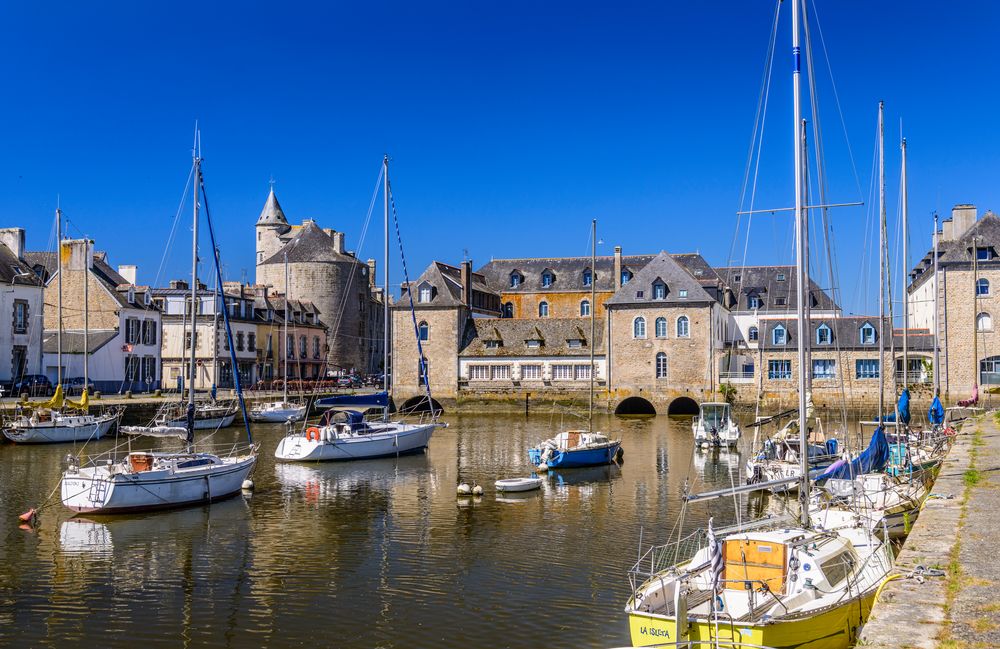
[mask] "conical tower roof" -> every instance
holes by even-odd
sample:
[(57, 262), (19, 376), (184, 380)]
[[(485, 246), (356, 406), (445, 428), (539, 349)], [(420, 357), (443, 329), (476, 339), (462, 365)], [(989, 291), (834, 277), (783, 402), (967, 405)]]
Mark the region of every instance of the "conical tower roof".
[(272, 186), (256, 225), (287, 225), (287, 220), (279, 203)]

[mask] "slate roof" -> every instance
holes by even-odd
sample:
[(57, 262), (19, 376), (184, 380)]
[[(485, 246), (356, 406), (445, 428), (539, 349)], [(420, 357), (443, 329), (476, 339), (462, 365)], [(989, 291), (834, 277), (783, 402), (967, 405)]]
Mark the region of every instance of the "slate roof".
[[(128, 288), (132, 285), (113, 268), (107, 261), (107, 252), (95, 251), (93, 255), (93, 263), (92, 270), (94, 275), (107, 289), (113, 298), (120, 306), (150, 310), (158, 310), (154, 304), (145, 305), (142, 296), (144, 292), (152, 289), (142, 286), (135, 286), (135, 299), (131, 303), (128, 299)], [(25, 260), (32, 269), (41, 276), (46, 283), (58, 273), (58, 260), (55, 252), (25, 252)]]
[[(434, 260), (416, 280), (402, 286), (399, 299), (394, 301), (393, 305), (398, 308), (408, 308), (409, 302), (408, 292), (410, 285), (419, 288), (422, 284), (429, 283), (433, 290), (430, 303), (418, 303), (414, 295), (414, 304), (418, 306), (446, 307), (464, 305), (463, 287), (461, 280), (461, 269), (457, 267)], [(499, 294), (488, 285), (484, 276), (476, 271), (471, 274), (473, 292), (477, 292), (495, 296), (499, 304)]]
[[(62, 352), (70, 354), (84, 354), (84, 332), (68, 332), (64, 331), (62, 335)], [(89, 331), (88, 347), (91, 353), (100, 349), (115, 338), (119, 334), (116, 330)], [(43, 353), (58, 353), (58, 348), (57, 332), (53, 331), (45, 331), (43, 335)]]
[[(774, 312), (783, 313), (790, 312), (794, 313), (797, 307), (797, 279), (795, 266), (747, 266), (719, 267), (715, 269), (724, 282), (738, 295), (738, 304), (734, 311), (752, 311), (749, 306), (749, 297), (754, 296), (760, 297), (762, 306), (757, 312), (762, 313)], [(813, 299), (811, 308), (826, 311), (841, 309), (833, 300), (830, 295), (810, 278), (810, 294)], [(786, 303), (782, 305), (777, 303), (778, 298), (784, 298)], [(785, 278), (779, 280), (779, 275)]]
[[(988, 211), (956, 239), (938, 242), (938, 268), (951, 267), (971, 267), (973, 252), (973, 239), (976, 238), (976, 247), (991, 248), (992, 260), (979, 260), (978, 266), (983, 269), (1000, 269), (1000, 218), (992, 212)], [(933, 246), (910, 272), (910, 284), (907, 291), (912, 292), (933, 275)]]
[[(266, 320), (266, 310), (271, 309), (274, 315), (273, 322), (280, 325), (284, 323), (285, 299), (282, 294), (270, 294), (265, 298), (261, 296), (256, 296), (253, 301), (255, 311), (258, 312), (260, 320)], [(320, 310), (310, 301), (289, 300), (292, 312), (299, 311), (303, 313), (314, 313), (315, 321), (306, 323), (292, 322), (289, 326), (326, 327), (319, 318)]]
[[(528, 319), (474, 318), (467, 321), (459, 354), (463, 356), (486, 357), (521, 357), (560, 356), (590, 358), (590, 317), (578, 318), (546, 318)], [(604, 354), (604, 322), (598, 319), (595, 323), (596, 344), (594, 354)], [(581, 347), (569, 348), (567, 340), (576, 339), (584, 341)], [(543, 341), (540, 347), (527, 348), (526, 341), (537, 339)], [(500, 347), (488, 348), (485, 341), (499, 341)]]
[[(820, 353), (826, 351), (847, 350), (870, 350), (877, 353), (878, 347), (878, 316), (851, 316), (838, 318), (813, 318), (810, 322), (810, 347), (813, 353)], [(792, 318), (767, 318), (760, 321), (759, 344), (762, 349), (774, 351), (783, 350), (797, 350), (797, 339), (796, 320)], [(908, 350), (916, 352), (929, 352), (933, 350), (933, 337), (928, 329), (910, 329), (908, 335)], [(877, 330), (873, 344), (863, 345), (860, 341), (860, 329), (867, 322)], [(832, 336), (830, 344), (816, 345), (816, 331), (823, 325), (830, 327)], [(787, 333), (787, 345), (774, 345), (772, 331), (780, 325), (784, 327)], [(893, 333), (895, 350), (902, 353), (903, 329), (894, 329)], [(887, 339), (885, 346), (886, 352), (891, 347)]]
[[(609, 306), (639, 304), (662, 305), (695, 304), (714, 302), (715, 298), (704, 290), (700, 282), (693, 277), (685, 268), (668, 253), (662, 251), (646, 264), (632, 279), (604, 303)], [(653, 284), (659, 280), (666, 284), (666, 296), (662, 299), (654, 299)]]
[(271, 257), (262, 262), (262, 264), (283, 264), (286, 252), (290, 263), (341, 263), (362, 264), (354, 256), (343, 253), (337, 252), (334, 238), (328, 234), (313, 221), (308, 221), (301, 226), (290, 240)]
[[(589, 292), (592, 288), (583, 284), (583, 272), (591, 266), (592, 257), (580, 257), (495, 259), (475, 271), (484, 277), (487, 284), (495, 290), (507, 293), (529, 293), (543, 291), (571, 291), (576, 290)], [(615, 290), (614, 265), (614, 256), (600, 256), (595, 259), (596, 283), (594, 288), (598, 291), (609, 292)], [(655, 255), (630, 255), (622, 257), (622, 268), (627, 269), (636, 275)], [(545, 270), (553, 271), (555, 278), (551, 287), (542, 287), (542, 275)], [(510, 285), (510, 276), (516, 269), (523, 277), (521, 284), (513, 289)]]
[(0, 282), (7, 286), (15, 285), (34, 286), (41, 286), (42, 282), (31, 265), (21, 260), (4, 244), (0, 244)]
[(257, 221), (257, 225), (288, 225), (287, 220), (283, 211), (276, 197), (273, 187), (270, 190), (264, 206)]

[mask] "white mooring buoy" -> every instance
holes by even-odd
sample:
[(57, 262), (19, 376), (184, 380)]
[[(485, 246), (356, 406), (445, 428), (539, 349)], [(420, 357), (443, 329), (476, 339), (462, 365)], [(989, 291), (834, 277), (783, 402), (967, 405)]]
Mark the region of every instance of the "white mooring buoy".
[(465, 483), (460, 483), (457, 488), (457, 492), (459, 496), (466, 496), (472, 494), (472, 489), (469, 484)]
[(244, 480), (242, 484), (242, 490), (247, 491), (253, 491), (254, 487), (254, 483), (250, 478)]

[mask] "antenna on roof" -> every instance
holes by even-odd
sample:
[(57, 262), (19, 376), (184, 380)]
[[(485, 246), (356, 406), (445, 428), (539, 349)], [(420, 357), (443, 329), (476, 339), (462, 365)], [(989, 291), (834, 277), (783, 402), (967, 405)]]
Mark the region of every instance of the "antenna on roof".
[(270, 191), (274, 192), (273, 191), (275, 183), (276, 182), (274, 177), (271, 173), (269, 181), (269, 185)]

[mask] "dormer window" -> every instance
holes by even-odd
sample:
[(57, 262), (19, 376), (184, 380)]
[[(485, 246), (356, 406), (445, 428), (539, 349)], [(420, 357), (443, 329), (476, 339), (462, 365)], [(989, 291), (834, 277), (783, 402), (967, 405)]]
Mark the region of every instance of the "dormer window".
[(593, 274), (592, 270), (588, 268), (588, 269), (584, 270), (582, 278), (582, 282), (584, 287), (590, 287), (593, 282)]
[(990, 260), (993, 258), (993, 252), (991, 248), (987, 247), (976, 247), (976, 259), (981, 261)]
[(832, 341), (832, 330), (825, 324), (821, 324), (816, 331), (816, 345), (829, 345)]
[(776, 281), (782, 282), (786, 281), (786, 275), (783, 273), (778, 273), (776, 277)]
[(667, 288), (665, 284), (661, 281), (658, 280), (652, 284), (653, 299), (662, 300), (666, 298)]
[(135, 302), (135, 292), (134, 288), (129, 288), (127, 294), (127, 300), (130, 304)]
[(541, 347), (542, 341), (539, 339), (527, 339), (525, 345), (529, 348), (537, 348)]
[(756, 296), (757, 295), (753, 295), (748, 297), (748, 308), (752, 310), (758, 310), (761, 306), (761, 302), (760, 297)]
[(485, 347), (488, 349), (498, 349), (501, 345), (501, 341), (497, 340), (485, 340)]
[(519, 272), (515, 270), (510, 275), (510, 287), (515, 288), (519, 287), (523, 281), (523, 276)]
[(582, 348), (584, 340), (580, 339), (568, 339), (567, 342), (569, 348)]
[(554, 281), (554, 274), (550, 271), (547, 270), (542, 273), (541, 279), (542, 287), (545, 288), (551, 287)]
[(627, 284), (632, 278), (633, 274), (630, 270), (626, 269), (622, 269), (621, 274), (621, 285), (623, 286)]
[(860, 329), (860, 343), (863, 345), (872, 345), (876, 343), (876, 330), (871, 324), (866, 322)]
[(150, 306), (152, 302), (151, 293), (147, 290), (143, 295), (143, 302), (146, 307)]
[(429, 284), (425, 283), (420, 286), (418, 292), (418, 302), (423, 303), (428, 303), (432, 301), (433, 297), (433, 287)]
[(783, 346), (787, 344), (787, 331), (784, 326), (779, 324), (772, 330), (772, 343), (776, 346)]
[(787, 298), (785, 297), (777, 297), (775, 300), (775, 304), (778, 306), (786, 306), (787, 304)]

